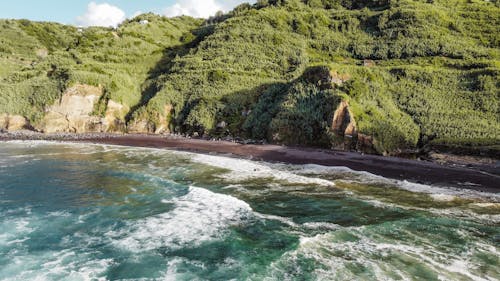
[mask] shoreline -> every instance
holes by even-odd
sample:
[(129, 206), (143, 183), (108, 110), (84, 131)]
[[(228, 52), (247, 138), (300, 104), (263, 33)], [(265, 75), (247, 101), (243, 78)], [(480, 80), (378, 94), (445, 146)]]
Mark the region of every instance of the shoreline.
[(27, 141), (32, 140), (62, 141), (67, 142), (104, 144), (139, 147), (160, 148), (207, 154), (216, 154), (220, 155), (274, 163), (300, 164), (315, 164), (325, 166), (343, 166), (358, 171), (365, 171), (376, 175), (398, 180), (405, 180), (415, 183), (474, 190), (483, 192), (500, 193), (500, 168), (498, 162), (491, 164), (470, 164), (466, 165), (448, 164), (440, 164), (436, 162), (406, 159), (402, 158), (363, 154), (355, 152), (338, 151), (325, 149), (301, 147), (289, 147), (267, 144), (263, 145), (243, 144), (225, 141), (213, 141), (187, 138), (171, 135), (139, 135), (127, 134), (123, 135), (99, 133), (95, 134), (58, 134), (48, 135), (36, 133), (16, 132), (14, 133), (0, 133), (0, 141), (21, 140)]

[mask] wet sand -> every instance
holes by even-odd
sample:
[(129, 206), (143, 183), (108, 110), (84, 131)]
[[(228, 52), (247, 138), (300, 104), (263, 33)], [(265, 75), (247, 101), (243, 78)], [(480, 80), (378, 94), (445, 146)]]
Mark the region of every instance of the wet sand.
[(384, 177), (418, 183), (457, 188), (464, 188), (487, 192), (500, 193), (500, 166), (498, 162), (490, 165), (474, 165), (462, 166), (444, 165), (433, 162), (412, 160), (400, 158), (371, 155), (366, 155), (354, 152), (347, 152), (313, 148), (293, 147), (287, 147), (275, 145), (248, 145), (224, 141), (212, 141), (171, 136), (143, 135), (125, 135), (93, 134), (73, 135), (69, 134), (47, 135), (0, 134), (0, 141), (19, 139), (24, 140), (48, 140), (105, 144), (128, 146), (172, 149), (191, 152), (215, 154), (269, 162), (279, 162), (293, 164), (314, 164), (328, 166), (344, 166), (357, 171), (365, 171)]

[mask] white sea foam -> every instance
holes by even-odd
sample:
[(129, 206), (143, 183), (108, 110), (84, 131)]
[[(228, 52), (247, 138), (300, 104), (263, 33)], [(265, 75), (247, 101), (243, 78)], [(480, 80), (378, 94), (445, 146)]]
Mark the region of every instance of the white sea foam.
[[(445, 187), (433, 186), (415, 183), (409, 182), (405, 180), (403, 181), (398, 181), (398, 186), (403, 189), (413, 192), (425, 193), (443, 196), (447, 196), (448, 200), (453, 200), (452, 198), (456, 197), (469, 198), (489, 198), (493, 199), (500, 200), (500, 194), (489, 193), (481, 192), (473, 190), (465, 189), (460, 189), (449, 187)], [(439, 198), (438, 196), (433, 198)]]
[(30, 239), (26, 237), (36, 229), (32, 226), (31, 227), (32, 222), (30, 218), (24, 217), (19, 218), (3, 220), (5, 221), (0, 222), (0, 227), (3, 231), (0, 234), (0, 247), (7, 246), (21, 242)]
[(278, 221), (291, 227), (296, 228), (300, 227), (300, 225), (294, 222), (293, 221), (292, 219), (284, 217), (274, 215), (264, 214), (263, 214), (256, 212), (254, 213), (256, 217), (266, 220), (271, 220)]
[(428, 211), (439, 216), (443, 216), (467, 219), (476, 222), (488, 225), (496, 224), (500, 224), (500, 214), (484, 214), (478, 213), (468, 209), (450, 208), (442, 209), (432, 208), (426, 209), (422, 208), (419, 210)]
[(278, 221), (296, 230), (336, 230), (342, 227), (334, 223), (322, 222), (307, 222), (302, 224), (298, 223), (295, 223), (292, 219), (285, 217), (275, 215), (263, 214), (258, 212), (254, 212), (254, 215), (258, 218), (266, 220), (271, 220)]
[(110, 232), (109, 235), (113, 236), (120, 237), (114, 244), (119, 247), (135, 252), (156, 249), (162, 247), (173, 249), (198, 246), (204, 242), (223, 238), (229, 226), (243, 223), (249, 216), (252, 211), (248, 204), (231, 196), (221, 194), (217, 194), (202, 188), (194, 187), (190, 187), (188, 194), (172, 201), (176, 206), (174, 210), (155, 216), (140, 220), (132, 225), (123, 232), (119, 233)]
[[(434, 201), (452, 201), (457, 198), (460, 198), (500, 202), (500, 194), (488, 193), (471, 190), (446, 187), (433, 186), (390, 179), (375, 175), (364, 171), (358, 172), (345, 167), (330, 167), (312, 164), (304, 165), (262, 164), (258, 162), (216, 156), (196, 155), (195, 160), (208, 165), (212, 165), (230, 170), (231, 171), (226, 177), (231, 180), (243, 180), (249, 178), (272, 178), (286, 180), (289, 182), (302, 183), (320, 183), (331, 184), (331, 181), (323, 180), (313, 175), (336, 174), (341, 173), (346, 174), (350, 178), (354, 178), (353, 182), (358, 182), (366, 184), (382, 184), (388, 188), (399, 188), (410, 192), (428, 194)], [(361, 199), (378, 207), (393, 207), (411, 209), (426, 210), (439, 215), (454, 216), (462, 216), (472, 218), (484, 222), (500, 222), (500, 215), (490, 214), (478, 214), (470, 210), (458, 209), (454, 208), (450, 209), (434, 209), (405, 206), (401, 206), (397, 204), (385, 202), (361, 195)], [(237, 185), (232, 185), (227, 188), (237, 189), (241, 192), (253, 194), (264, 194), (269, 192), (283, 189), (282, 186), (273, 187), (270, 183), (269, 189), (261, 190), (249, 190)], [(288, 225), (293, 226), (290, 222), (286, 222)], [(294, 191), (287, 189), (288, 193)]]
[(275, 169), (269, 164), (248, 160), (227, 157), (199, 154), (192, 154), (192, 160), (199, 163), (229, 170), (231, 172), (225, 175), (226, 179), (240, 181), (249, 179), (262, 178), (268, 178), (291, 183), (308, 184), (315, 184), (327, 186), (334, 186), (333, 182), (324, 179), (308, 177), (296, 174), (285, 170)]
[(9, 263), (3, 266), (0, 270), (0, 275), (3, 276), (5, 281), (32, 280), (38, 280), (42, 281), (49, 280), (106, 280), (102, 275), (113, 263), (113, 259), (91, 259), (89, 253), (82, 254), (70, 249), (55, 252), (51, 251), (34, 253), (18, 252), (12, 256)]
[[(187, 280), (199, 281), (204, 280), (195, 274), (191, 273), (192, 269), (193, 268), (197, 268), (200, 270), (206, 269), (206, 265), (200, 261), (192, 260), (180, 257), (175, 257), (167, 262), (167, 269), (163, 275), (162, 280), (166, 281)], [(185, 270), (185, 266), (191, 269), (191, 270)], [(228, 266), (224, 267), (227, 268)]]
[[(413, 192), (430, 194), (436, 201), (450, 201), (457, 197), (477, 199), (484, 199), (496, 202), (500, 202), (500, 194), (482, 192), (466, 189), (428, 185), (390, 179), (375, 175), (371, 173), (363, 171), (355, 171), (346, 167), (335, 167), (312, 164), (300, 165), (294, 165), (272, 164), (228, 157), (164, 150), (166, 149), (147, 148), (127, 147), (111, 145), (79, 143), (73, 143), (50, 141), (9, 141), (6, 143), (19, 144), (25, 146), (33, 147), (45, 145), (65, 145), (80, 148), (79, 154), (86, 153), (107, 152), (114, 151), (122, 153), (131, 157), (150, 156), (152, 152), (155, 155), (176, 155), (189, 157), (196, 162), (229, 170), (231, 172), (225, 175), (228, 180), (239, 181), (250, 179), (265, 178), (270, 178), (291, 183), (306, 184), (314, 184), (328, 186), (332, 186), (336, 185), (332, 181), (311, 176), (311, 175), (334, 174), (347, 174), (356, 181), (363, 183), (385, 184)], [(155, 166), (153, 162), (151, 165)]]
[[(338, 175), (346, 181), (352, 181), (367, 184), (383, 184), (387, 188), (399, 188), (411, 192), (427, 194), (435, 201), (451, 201), (458, 197), (483, 201), (496, 202), (500, 202), (500, 194), (487, 193), (464, 189), (445, 187), (433, 186), (389, 179), (366, 172), (352, 170), (346, 167), (331, 167), (312, 164), (300, 165), (270, 164), (248, 160), (238, 159), (220, 156), (198, 154), (151, 148), (121, 147), (122, 146), (65, 143), (41, 141), (32, 141), (31, 143), (35, 145), (47, 145), (52, 144), (76, 146), (91, 153), (107, 151), (115, 151), (133, 157), (142, 157), (146, 158), (152, 155), (156, 156), (161, 155), (170, 156), (175, 155), (190, 158), (196, 162), (211, 166), (227, 169), (231, 171), (223, 176), (228, 180), (235, 182), (242, 181), (249, 179), (267, 178), (290, 183), (303, 184), (313, 184), (323, 186), (334, 186), (334, 181), (323, 179), (320, 176), (329, 174)], [(157, 163), (151, 163), (150, 171), (160, 172), (162, 167), (157, 167)], [(263, 190), (259, 191), (251, 189), (250, 193), (263, 193), (270, 192)], [(385, 203), (376, 200), (380, 207)], [(370, 201), (372, 198), (364, 198)], [(17, 142), (23, 144), (26, 142)], [(272, 185), (271, 181), (268, 185)]]
[(399, 188), (412, 192), (429, 194), (433, 198), (438, 201), (450, 201), (458, 197), (462, 198), (479, 199), (491, 200), (496, 202), (500, 202), (500, 194), (494, 193), (482, 192), (469, 189), (428, 185), (415, 183), (404, 180), (403, 181), (390, 179), (364, 171), (355, 171), (346, 167), (331, 167), (312, 164), (303, 165), (287, 166), (296, 174), (319, 175), (345, 173), (349, 173), (351, 177), (354, 177), (354, 181), (356, 181), (367, 184), (382, 184)]
[[(480, 268), (481, 264), (473, 259), (476, 254), (487, 252), (494, 256), (499, 254), (494, 246), (478, 242), (470, 242), (467, 252), (463, 252), (459, 255), (437, 246), (435, 239), (431, 236), (426, 238), (404, 230), (404, 234), (409, 236), (404, 240), (388, 238), (384, 235), (379, 235), (370, 227), (362, 227), (345, 228), (342, 234), (334, 232), (325, 234), (321, 234), (311, 237), (301, 237), (299, 247), (295, 250), (288, 252), (269, 266), (267, 275), (275, 276), (293, 279), (294, 275), (290, 275), (290, 268), (294, 270), (296, 275), (301, 273), (301, 261), (305, 258), (313, 260), (318, 264), (314, 272), (318, 280), (355, 280), (360, 277), (355, 269), (357, 265), (362, 265), (364, 272), (371, 275), (374, 280), (393, 280), (390, 276), (398, 276), (400, 280), (414, 280), (416, 274), (412, 269), (426, 270), (440, 276), (440, 280), (469, 280), (482, 281), (495, 280), (499, 277), (500, 271), (491, 264), (487, 273), (481, 272)], [(470, 241), (474, 236), (464, 233), (464, 238)], [(401, 261), (409, 266), (400, 267)], [(351, 238), (344, 238), (347, 233)]]
[(307, 222), (309, 223), (304, 223), (302, 226), (309, 229), (313, 229), (330, 230), (336, 230), (341, 228), (341, 226), (337, 224), (324, 222)]
[[(229, 227), (246, 223), (248, 218), (257, 218), (280, 221), (293, 229), (308, 230), (333, 230), (328, 234), (301, 238), (299, 248), (284, 255), (282, 259), (270, 267), (270, 272), (281, 270), (280, 262), (299, 268), (301, 257), (311, 258), (323, 266), (317, 266), (316, 272), (319, 278), (355, 279), (348, 267), (356, 262), (365, 266), (379, 279), (383, 280), (388, 278), (387, 272), (392, 272), (401, 276), (402, 280), (412, 280), (411, 275), (402, 268), (383, 260), (387, 257), (400, 257), (423, 264), (435, 272), (441, 272), (441, 279), (448, 280), (458, 276), (475, 280), (495, 280), (499, 270), (490, 270), (494, 276), (478, 276), (477, 264), (469, 258), (479, 251), (492, 253), (498, 257), (498, 250), (493, 246), (475, 242), (470, 245), (471, 250), (463, 255), (454, 255), (432, 245), (435, 241), (420, 240), (404, 242), (396, 239), (383, 241), (386, 237), (369, 235), (364, 227), (348, 229), (356, 236), (356, 241), (345, 241), (334, 236), (334, 232), (344, 229), (340, 226), (323, 222), (296, 223), (290, 218), (256, 213), (244, 202), (228, 195), (217, 194), (202, 188), (191, 187), (185, 196), (162, 202), (174, 204), (175, 208), (170, 212), (132, 222), (122, 230), (108, 233), (114, 244), (122, 249), (127, 249), (135, 253), (160, 248), (175, 249), (187, 247), (195, 247), (207, 241), (223, 239)], [(228, 179), (268, 178), (293, 183), (316, 184), (329, 187), (333, 183), (310, 175), (329, 173), (354, 173), (356, 181), (382, 183), (411, 191), (430, 194), (435, 200), (442, 201), (452, 200), (462, 191), (449, 188), (443, 188), (390, 180), (364, 172), (356, 172), (344, 167), (326, 167), (314, 165), (299, 166), (266, 164), (258, 162), (215, 156), (180, 153), (178, 154), (191, 156), (196, 162), (231, 170)], [(77, 253), (77, 249), (70, 249), (60, 252), (40, 253), (35, 256), (16, 249), (12, 254), (12, 262), (3, 268), (0, 272), (23, 272), (23, 276), (6, 279), (13, 280), (32, 279), (49, 280), (64, 276), (70, 279), (99, 280), (102, 273), (114, 262), (110, 259), (94, 260), (89, 255)], [(0, 243), (8, 247), (14, 244), (24, 242), (27, 234), (32, 232), (34, 227), (28, 219), (22, 219), (4, 226), (11, 231), (8, 235), (0, 234)], [(88, 153), (95, 151), (116, 151), (129, 153), (132, 158), (142, 154), (146, 158), (152, 153), (158, 155), (154, 149), (106, 147), (97, 149), (85, 144)], [(165, 277), (182, 278), (174, 268), (183, 261), (175, 260), (169, 264)], [(457, 211), (451, 208), (444, 210), (425, 209), (443, 214), (450, 212), (456, 215)], [(243, 185), (231, 185), (226, 189), (247, 190)], [(53, 212), (48, 217), (66, 217), (65, 213)], [(494, 203), (476, 203), (476, 207), (487, 208)], [(494, 223), (495, 216), (484, 218)], [(87, 217), (79, 216), (80, 222), (84, 222)], [(388, 205), (383, 202), (378, 201), (373, 204)], [(174, 152), (161, 151), (167, 155)], [(156, 164), (148, 168), (154, 170)], [(92, 237), (100, 241), (101, 237)]]
[(429, 185), (414, 183), (404, 180), (398, 180), (390, 179), (364, 171), (355, 171), (346, 167), (335, 167), (312, 164), (296, 165), (270, 164), (240, 159), (209, 155), (194, 154), (193, 160), (200, 163), (230, 170), (230, 173), (226, 175), (226, 178), (235, 181), (248, 179), (261, 178), (272, 178), (278, 180), (282, 180), (291, 183), (314, 184), (329, 186), (335, 186), (332, 181), (312, 176), (314, 175), (337, 174), (345, 174), (351, 180), (367, 184), (382, 184), (399, 188), (412, 192), (429, 194), (435, 201), (452, 201), (458, 197), (463, 198), (484, 200), (500, 202), (500, 194), (483, 192), (467, 189)]

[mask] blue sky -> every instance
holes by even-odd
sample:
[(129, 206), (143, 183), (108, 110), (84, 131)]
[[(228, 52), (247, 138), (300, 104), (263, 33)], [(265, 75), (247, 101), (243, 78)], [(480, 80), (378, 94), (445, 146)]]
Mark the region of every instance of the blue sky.
[[(0, 18), (26, 18), (32, 20), (54, 21), (69, 24), (75, 23), (75, 19), (86, 12), (88, 4), (92, 1), (86, 0), (0, 0), (1, 5), (0, 12)], [(111, 5), (116, 6), (123, 10), (127, 16), (134, 14), (137, 11), (152, 11), (160, 13), (167, 7), (173, 5), (175, 1), (171, 0), (108, 0), (104, 1), (93, 1), (97, 3), (107, 3)]]
[[(186, 14), (198, 17), (205, 17), (219, 10), (228, 10), (242, 2), (252, 2), (252, 0), (149, 0), (106, 0), (102, 1), (98, 0), (0, 0), (0, 18), (12, 18), (19, 19), (23, 18), (32, 20), (43, 21), (53, 21), (68, 24), (79, 24), (83, 21), (85, 25), (99, 25), (99, 22), (95, 24), (92, 20), (85, 21), (76, 19), (88, 13), (101, 12), (101, 17), (110, 13), (116, 13), (117, 10), (110, 10), (111, 6), (120, 10), (124, 13), (125, 17), (130, 17), (137, 12), (153, 12), (169, 16), (174, 16), (182, 14)], [(89, 3), (94, 2), (96, 8), (89, 12)], [(113, 20), (118, 20), (121, 13), (113, 17)], [(96, 18), (89, 14), (87, 18)], [(110, 4), (105, 7), (100, 5), (104, 4)]]

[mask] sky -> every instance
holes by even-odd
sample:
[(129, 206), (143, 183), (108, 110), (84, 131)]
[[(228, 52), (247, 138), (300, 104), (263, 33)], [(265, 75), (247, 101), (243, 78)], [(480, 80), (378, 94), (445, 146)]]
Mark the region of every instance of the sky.
[(125, 19), (130, 18), (140, 13), (151, 12), (167, 16), (173, 16), (188, 15), (196, 17), (206, 18), (215, 14), (218, 10), (229, 11), (237, 5), (244, 2), (256, 2), (253, 0), (102, 0), (0, 0), (0, 18), (11, 19), (26, 19), (40, 21), (50, 21), (81, 26), (115, 26)]

